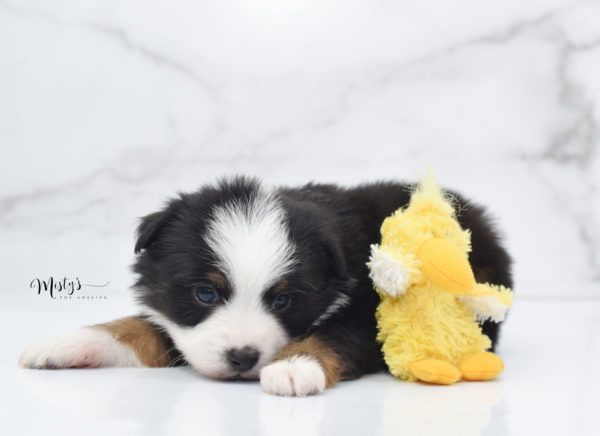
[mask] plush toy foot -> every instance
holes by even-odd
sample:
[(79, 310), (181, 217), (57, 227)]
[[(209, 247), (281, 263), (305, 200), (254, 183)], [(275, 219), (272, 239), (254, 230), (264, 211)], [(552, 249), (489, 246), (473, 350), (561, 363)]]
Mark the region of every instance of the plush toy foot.
[(504, 364), (501, 358), (490, 352), (482, 352), (467, 357), (459, 364), (459, 368), (463, 376), (466, 380), (479, 381), (491, 380), (500, 374), (504, 368)]
[(453, 365), (443, 360), (429, 359), (424, 359), (412, 363), (409, 365), (409, 369), (414, 376), (419, 380), (429, 383), (448, 385), (455, 383), (461, 379), (461, 371)]

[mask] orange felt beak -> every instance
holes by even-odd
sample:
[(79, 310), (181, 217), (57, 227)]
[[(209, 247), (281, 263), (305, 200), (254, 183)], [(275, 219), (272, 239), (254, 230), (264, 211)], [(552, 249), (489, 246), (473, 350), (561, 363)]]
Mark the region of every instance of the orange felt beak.
[(471, 267), (465, 255), (447, 240), (440, 238), (433, 238), (426, 241), (418, 250), (417, 256), (421, 262), (421, 269), (426, 278), (439, 288), (455, 294), (467, 294), (472, 290), (475, 285), (475, 278)]

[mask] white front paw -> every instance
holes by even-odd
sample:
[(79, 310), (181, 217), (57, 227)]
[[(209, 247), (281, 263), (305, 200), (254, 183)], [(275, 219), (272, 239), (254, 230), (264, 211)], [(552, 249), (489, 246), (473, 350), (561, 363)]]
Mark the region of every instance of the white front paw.
[(302, 355), (297, 355), (274, 362), (264, 367), (261, 371), (260, 376), (260, 380), (262, 388), (266, 393), (285, 396), (305, 396), (322, 392), (326, 386), (326, 378), (325, 373), (320, 363), (315, 359), (311, 357)]
[(53, 336), (41, 342), (31, 345), (25, 349), (19, 360), (19, 365), (24, 368), (45, 369), (80, 368), (88, 368), (112, 366), (141, 366), (139, 359), (131, 348), (117, 341), (106, 331), (99, 328), (84, 327), (74, 331)]

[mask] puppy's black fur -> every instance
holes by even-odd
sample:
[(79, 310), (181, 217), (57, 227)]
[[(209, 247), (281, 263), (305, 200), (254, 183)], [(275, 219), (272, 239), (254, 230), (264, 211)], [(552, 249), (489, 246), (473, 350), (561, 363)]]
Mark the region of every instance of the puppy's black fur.
[[(385, 368), (376, 334), (375, 310), (379, 300), (368, 275), (367, 263), (371, 244), (379, 242), (381, 222), (395, 210), (407, 204), (414, 185), (390, 182), (363, 185), (353, 188), (343, 188), (333, 185), (309, 184), (299, 188), (281, 188), (276, 190), (276, 197), (286, 212), (289, 237), (296, 247), (297, 266), (285, 278), (292, 297), (288, 308), (274, 313), (292, 338), (315, 334), (337, 352), (343, 362), (342, 379), (349, 379)], [(213, 268), (216, 260), (203, 238), (214, 207), (230, 203), (248, 204), (260, 188), (258, 180), (242, 177), (221, 181), (215, 186), (207, 186), (194, 193), (181, 195), (172, 201), (161, 211), (145, 217), (139, 227), (135, 250), (139, 253), (134, 268), (139, 277), (135, 287), (139, 301), (182, 326), (194, 326), (209, 317), (213, 308), (200, 306), (194, 301), (193, 290)], [(512, 287), (510, 259), (483, 208), (454, 193), (459, 223), (472, 232), (472, 249), (469, 258), (477, 280)], [(340, 292), (349, 297), (349, 304), (317, 325), (312, 325), (334, 301)], [(496, 345), (498, 338), (499, 325), (492, 322), (484, 322), (483, 330)], [(267, 289), (264, 295), (265, 308), (270, 308), (275, 291)], [(225, 286), (220, 291), (225, 303), (231, 291)]]

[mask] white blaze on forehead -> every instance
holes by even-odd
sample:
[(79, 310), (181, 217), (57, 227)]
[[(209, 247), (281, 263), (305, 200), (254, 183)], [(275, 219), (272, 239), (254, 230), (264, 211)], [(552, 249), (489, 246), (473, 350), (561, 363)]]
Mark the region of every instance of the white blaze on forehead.
[(215, 208), (212, 219), (204, 239), (217, 257), (217, 265), (226, 275), (234, 292), (240, 296), (251, 294), (260, 294), (272, 285), (288, 271), (293, 264), (294, 247), (289, 239), (285, 212), (276, 196), (262, 189), (255, 193), (248, 202), (234, 202)]

